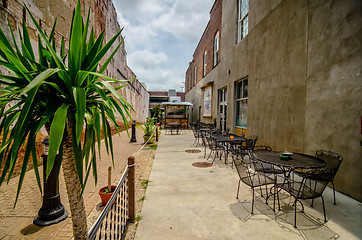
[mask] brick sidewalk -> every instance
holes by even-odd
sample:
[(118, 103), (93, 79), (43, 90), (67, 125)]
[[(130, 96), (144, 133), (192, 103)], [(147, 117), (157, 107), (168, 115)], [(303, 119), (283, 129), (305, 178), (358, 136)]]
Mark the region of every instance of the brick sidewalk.
[[(72, 225), (70, 216), (65, 220), (60, 223), (46, 227), (40, 227), (33, 225), (33, 220), (42, 204), (42, 197), (37, 186), (34, 171), (32, 170), (26, 174), (17, 205), (13, 208), (19, 176), (11, 179), (8, 185), (5, 182), (0, 188), (0, 239), (68, 239), (72, 239)], [(104, 145), (101, 146), (101, 160), (97, 160), (98, 178), (98, 182), (96, 186), (94, 184), (94, 179), (90, 176), (83, 196), (87, 215), (94, 209), (101, 210), (100, 197), (99, 199), (98, 190), (107, 184), (107, 168), (112, 165), (111, 157), (108, 157)], [(130, 143), (126, 131), (122, 131), (121, 136), (113, 135), (115, 165), (115, 169), (112, 168), (112, 183), (117, 184), (126, 164), (128, 156), (134, 154), (142, 144), (143, 140), (141, 131), (137, 131), (137, 143)], [(70, 215), (69, 205), (62, 171), (60, 174), (60, 182), (59, 186), (60, 190), (61, 201)], [(39, 167), (39, 172), (42, 173), (42, 167)], [(88, 224), (89, 229), (92, 226)]]

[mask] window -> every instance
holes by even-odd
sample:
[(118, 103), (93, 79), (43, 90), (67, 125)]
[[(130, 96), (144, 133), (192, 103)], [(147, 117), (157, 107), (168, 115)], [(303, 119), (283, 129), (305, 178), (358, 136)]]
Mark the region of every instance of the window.
[(248, 101), (248, 81), (247, 79), (236, 83), (236, 126), (244, 128), (248, 127), (247, 126), (247, 113), (248, 105), (247, 107)]
[(207, 51), (205, 50), (203, 57), (203, 77), (206, 76), (206, 71), (207, 61), (206, 63), (207, 57)]
[(248, 33), (248, 18), (249, 4), (249, 0), (239, 0), (238, 3), (238, 41), (241, 41)]
[(195, 65), (194, 70), (194, 86), (196, 86), (197, 82), (197, 68)]
[(219, 62), (219, 32), (217, 32), (214, 39), (214, 64), (212, 65), (216, 66)]

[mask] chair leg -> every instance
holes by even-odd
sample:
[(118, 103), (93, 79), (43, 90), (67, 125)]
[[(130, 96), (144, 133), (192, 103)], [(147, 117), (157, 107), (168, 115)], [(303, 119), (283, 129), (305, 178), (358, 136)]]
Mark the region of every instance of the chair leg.
[(215, 160), (216, 160), (217, 152), (216, 150), (216, 153), (213, 149), (214, 153), (214, 158), (212, 162), (213, 164)]
[(253, 212), (254, 200), (254, 188), (252, 188), (252, 206), (251, 213), (253, 216)]
[(211, 149), (210, 148), (210, 152), (208, 157), (207, 160), (209, 159), (213, 150)]
[(297, 199), (295, 199), (294, 205), (295, 211), (294, 224), (294, 228), (297, 228), (296, 223), (296, 214), (297, 204), (296, 206), (297, 202)]
[(333, 189), (334, 205), (338, 205), (336, 204), (335, 191), (335, 187), (333, 181), (330, 183), (332, 183)]
[(322, 201), (324, 216), (324, 222), (327, 222), (326, 216), (325, 209), (324, 199), (322, 195), (321, 196)]
[(238, 186), (236, 199), (238, 199), (239, 190), (240, 186), (240, 180), (239, 178)]
[(260, 190), (260, 194), (262, 198), (263, 197), (262, 188), (262, 186), (259, 186)]
[(276, 192), (277, 196), (278, 206), (278, 210), (281, 211), (280, 204), (280, 200), (278, 190), (278, 188)]

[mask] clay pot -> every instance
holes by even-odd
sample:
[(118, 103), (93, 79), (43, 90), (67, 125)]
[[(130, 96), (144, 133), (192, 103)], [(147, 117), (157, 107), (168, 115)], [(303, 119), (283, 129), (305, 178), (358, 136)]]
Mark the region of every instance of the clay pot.
[(107, 186), (103, 187), (98, 191), (100, 192), (98, 192), (101, 198), (102, 204), (104, 207), (107, 204), (112, 195), (116, 188), (117, 187), (112, 185), (111, 188), (111, 192), (109, 193), (103, 193), (104, 189), (106, 189), (109, 187)]

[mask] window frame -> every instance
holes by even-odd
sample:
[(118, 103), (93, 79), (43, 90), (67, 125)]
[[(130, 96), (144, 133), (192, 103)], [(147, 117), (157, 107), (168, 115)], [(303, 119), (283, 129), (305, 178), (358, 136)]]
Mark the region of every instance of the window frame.
[(197, 84), (197, 66), (194, 66), (194, 86), (198, 85)]
[(206, 75), (207, 61), (207, 50), (204, 51), (203, 60), (203, 77), (207, 76)]
[(220, 35), (218, 30), (215, 35), (213, 44), (214, 48), (213, 59), (213, 65), (214, 67), (219, 63), (220, 53), (219, 55), (220, 45)]
[[(247, 118), (248, 94), (248, 78), (246, 78), (242, 80), (235, 83), (235, 126), (239, 128), (242, 128), (247, 129)], [(246, 110), (245, 115), (246, 115), (245, 119), (246, 119), (245, 125), (241, 124), (242, 120), (238, 121), (240, 114), (240, 104), (242, 104), (246, 105)], [(240, 86), (241, 83), (241, 88)]]
[[(248, 26), (249, 4), (249, 0), (238, 0), (238, 41), (236, 42), (239, 42), (243, 40), (248, 34)], [(245, 29), (245, 21), (247, 25)], [(244, 8), (243, 6), (244, 4)], [(245, 30), (246, 28), (246, 32)]]

